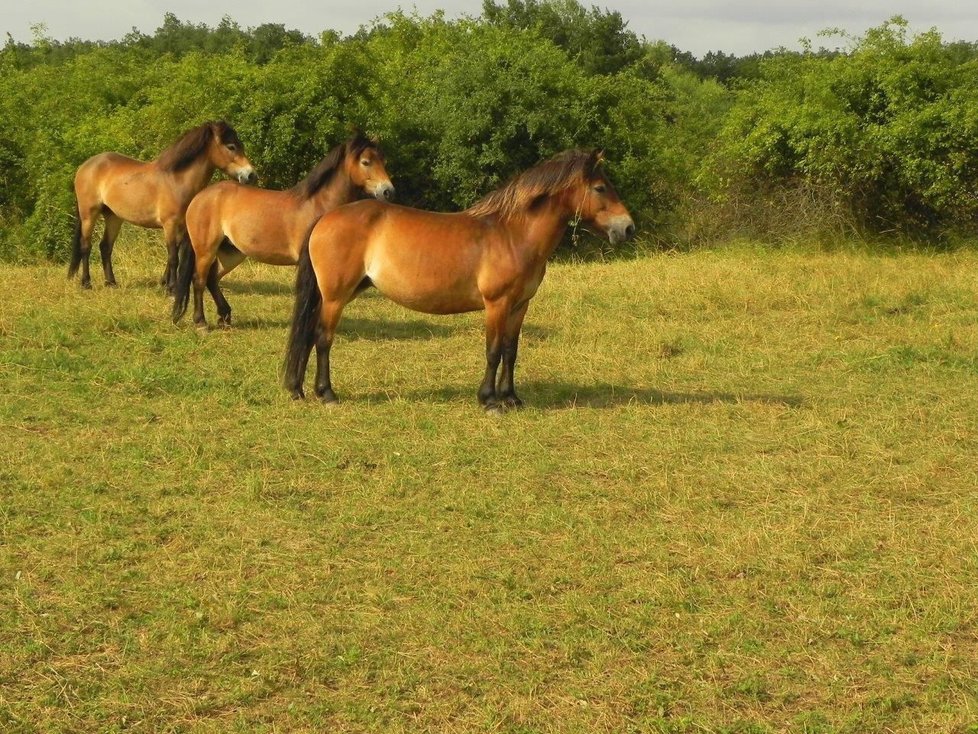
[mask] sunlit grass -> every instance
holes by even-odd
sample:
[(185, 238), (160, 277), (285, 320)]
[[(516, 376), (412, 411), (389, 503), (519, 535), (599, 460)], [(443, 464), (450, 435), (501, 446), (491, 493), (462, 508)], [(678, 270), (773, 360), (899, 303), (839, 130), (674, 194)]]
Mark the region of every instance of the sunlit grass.
[(7, 268), (0, 273), (0, 725), (3, 731), (758, 732), (974, 732), (978, 714), (978, 255), (779, 254), (740, 249), (585, 265), (555, 264), (529, 311), (516, 375), (527, 409), (496, 418), (482, 414), (474, 398), (483, 367), (481, 315), (435, 318), (404, 311), (371, 294), (350, 305), (332, 356), (338, 408), (289, 401), (278, 376), (291, 304), (291, 270), (245, 265), (226, 282), (236, 327), (204, 334), (168, 321), (169, 304), (155, 286), (162, 250), (130, 240), (119, 243), (118, 288), (82, 292), (55, 267)]

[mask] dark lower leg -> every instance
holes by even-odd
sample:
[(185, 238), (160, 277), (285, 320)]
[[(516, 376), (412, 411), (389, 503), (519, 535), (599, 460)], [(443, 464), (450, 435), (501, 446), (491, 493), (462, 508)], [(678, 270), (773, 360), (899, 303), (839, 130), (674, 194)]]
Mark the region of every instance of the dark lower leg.
[(502, 346), (509, 309), (506, 303), (498, 302), (486, 303), (486, 370), (477, 395), (480, 404), (488, 409), (498, 407), (496, 392), (496, 377), (502, 353)]
[(502, 367), (497, 392), (497, 400), (509, 407), (522, 407), (522, 401), (516, 394), (514, 381), (515, 365), (518, 348), (518, 333), (515, 338), (510, 339), (504, 346), (502, 357)]
[(194, 304), (193, 321), (196, 326), (206, 327), (206, 319), (204, 311), (203, 295), (205, 278), (202, 274), (199, 268), (194, 272), (193, 283), (193, 296)]
[(160, 284), (169, 293), (175, 293), (177, 276), (179, 247), (181, 239), (181, 235), (185, 234), (181, 224), (171, 220), (163, 224), (164, 241), (167, 249), (167, 263)]
[(104, 236), (100, 243), (100, 250), (103, 272), (106, 286), (115, 286), (116, 282), (113, 271), (111, 261), (111, 256), (113, 243)]
[(165, 287), (168, 293), (174, 293), (176, 289), (176, 280), (178, 265), (178, 245), (177, 241), (167, 242), (168, 256), (167, 267), (165, 273), (166, 282)]
[(317, 330), (315, 342), (317, 358), (317, 367), (315, 385), (315, 394), (324, 402), (330, 403), (337, 402), (338, 398), (332, 388), (330, 374), (330, 353), (335, 334), (336, 328), (339, 322), (344, 304), (338, 301), (333, 301), (322, 304), (321, 322)]
[(207, 282), (207, 287), (215, 303), (217, 310), (219, 323), (228, 327), (231, 323), (231, 308), (219, 287), (218, 266), (216, 260), (212, 265), (208, 273)]
[(107, 216), (105, 222), (105, 230), (100, 245), (100, 252), (103, 271), (106, 286), (113, 286), (117, 285), (112, 266), (112, 255), (114, 244), (119, 232), (121, 225), (121, 221), (113, 216)]
[(316, 344), (317, 365), (315, 385), (315, 394), (324, 402), (337, 402), (338, 398), (332, 388), (330, 377), (330, 363), (329, 359), (332, 342), (332, 338), (327, 339), (321, 332), (317, 337)]
[(81, 277), (80, 286), (87, 289), (91, 287), (90, 264), (90, 256), (91, 252), (90, 247), (90, 243), (83, 243), (82, 257), (81, 262)]
[(496, 393), (496, 376), (501, 356), (501, 350), (497, 342), (487, 347), (486, 354), (486, 369), (483, 380), (478, 391), (478, 398), (480, 405), (489, 408), (497, 406)]

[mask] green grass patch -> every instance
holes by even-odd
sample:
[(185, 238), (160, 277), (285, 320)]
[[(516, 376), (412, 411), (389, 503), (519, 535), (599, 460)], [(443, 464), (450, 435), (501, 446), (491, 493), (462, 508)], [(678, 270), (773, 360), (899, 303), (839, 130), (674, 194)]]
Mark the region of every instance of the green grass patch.
[(169, 304), (154, 284), (163, 251), (145, 239), (119, 242), (118, 289), (79, 290), (58, 267), (6, 268), (0, 277), (0, 688), (0, 729), (15, 732), (417, 732), (972, 732), (978, 719), (978, 370), (978, 255), (709, 251), (597, 264), (555, 263), (530, 308), (516, 375), (527, 409), (500, 417), (485, 416), (474, 401), (483, 366), (481, 316), (429, 317), (404, 311), (371, 293), (350, 305), (333, 353), (334, 383), (342, 402), (334, 409), (289, 400), (278, 379), (291, 305), (291, 270), (245, 265), (226, 282), (236, 326), (204, 334), (169, 322)]

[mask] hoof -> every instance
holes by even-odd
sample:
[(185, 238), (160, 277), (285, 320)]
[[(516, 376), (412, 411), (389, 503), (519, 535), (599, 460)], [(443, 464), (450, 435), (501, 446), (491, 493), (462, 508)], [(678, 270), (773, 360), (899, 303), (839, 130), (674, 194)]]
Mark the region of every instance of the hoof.
[(305, 395), (302, 389), (300, 388), (298, 389), (294, 389), (290, 390), (290, 398), (295, 401), (303, 400), (305, 399)]
[(113, 280), (108, 280), (106, 281), (105, 282), (105, 286), (108, 287), (113, 288), (118, 287), (117, 281)]
[(322, 404), (328, 407), (334, 406), (339, 403), (338, 398), (332, 390), (329, 390), (322, 393), (317, 392), (317, 397)]
[(90, 281), (83, 281), (80, 284), (81, 289), (90, 290), (92, 289), (92, 285)]
[(508, 409), (519, 409), (523, 407), (523, 402), (520, 398), (515, 395), (510, 395), (512, 396), (507, 396), (501, 399), (501, 403)]
[(226, 329), (230, 329), (232, 325), (230, 316), (219, 319), (217, 324), (219, 328)]
[(199, 333), (205, 334), (210, 332), (210, 328), (206, 321), (201, 321), (199, 322), (195, 322), (194, 325), (196, 329)]
[(506, 412), (506, 408), (505, 404), (495, 397), (491, 397), (481, 403), (483, 408), (487, 415), (501, 415)]

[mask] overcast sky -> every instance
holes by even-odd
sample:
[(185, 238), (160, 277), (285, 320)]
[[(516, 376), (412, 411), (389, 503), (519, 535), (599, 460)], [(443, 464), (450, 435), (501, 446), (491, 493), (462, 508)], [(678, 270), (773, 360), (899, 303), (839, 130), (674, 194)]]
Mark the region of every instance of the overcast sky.
[[(972, 0), (843, 0), (763, 2), (759, 0), (613, 0), (607, 3), (584, 0), (584, 4), (620, 11), (630, 29), (650, 40), (662, 40), (700, 56), (711, 49), (739, 55), (781, 47), (799, 49), (799, 38), (811, 38), (817, 45), (837, 46), (837, 42), (818, 39), (819, 30), (836, 26), (857, 35), (897, 14), (904, 16), (916, 32), (936, 26), (946, 40), (978, 41), (978, 4)], [(315, 36), (328, 27), (347, 34), (396, 7), (426, 15), (443, 8), (450, 16), (480, 14), (482, 0), (422, 0), (400, 3), (396, 0), (360, 0), (340, 3), (327, 0), (209, 0), (98, 0), (91, 2), (71, 0), (0, 0), (0, 30), (23, 42), (31, 38), (30, 25), (44, 22), (48, 35), (61, 40), (70, 37), (106, 40), (119, 38), (134, 27), (150, 35), (161, 23), (164, 12), (172, 12), (183, 20), (215, 25), (227, 14), (244, 27), (277, 22)]]

